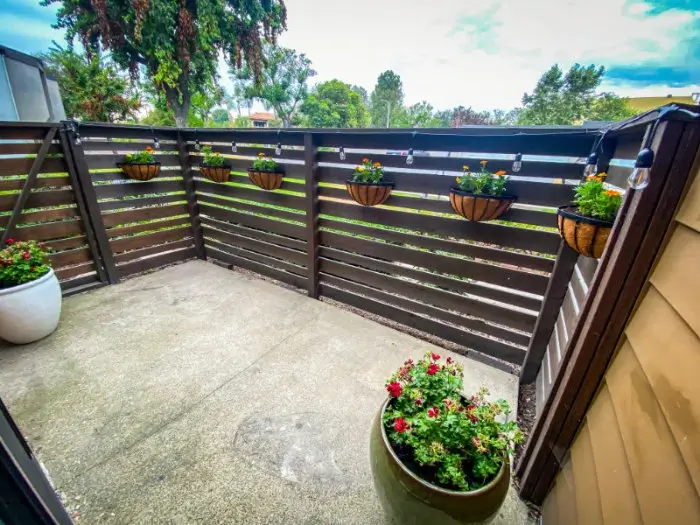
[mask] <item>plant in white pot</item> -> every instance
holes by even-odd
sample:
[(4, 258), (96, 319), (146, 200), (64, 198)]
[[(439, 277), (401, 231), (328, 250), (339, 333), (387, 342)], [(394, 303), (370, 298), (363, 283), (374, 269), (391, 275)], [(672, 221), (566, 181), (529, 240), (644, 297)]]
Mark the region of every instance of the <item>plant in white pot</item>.
[(16, 241), (8, 238), (6, 247), (0, 251), (0, 338), (15, 344), (25, 344), (44, 338), (55, 330), (59, 321), (61, 310), (61, 291), (58, 280), (52, 268), (44, 246), (34, 241)]

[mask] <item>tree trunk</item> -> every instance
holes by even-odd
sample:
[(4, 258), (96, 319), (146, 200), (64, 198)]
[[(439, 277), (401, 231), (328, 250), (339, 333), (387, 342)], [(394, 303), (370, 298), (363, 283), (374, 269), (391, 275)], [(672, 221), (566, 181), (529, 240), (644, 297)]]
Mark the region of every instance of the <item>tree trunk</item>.
[(187, 79), (186, 77), (180, 80), (181, 90), (178, 90), (169, 86), (165, 86), (166, 100), (169, 106), (173, 111), (177, 128), (182, 128), (187, 126), (190, 103), (190, 94), (187, 88)]

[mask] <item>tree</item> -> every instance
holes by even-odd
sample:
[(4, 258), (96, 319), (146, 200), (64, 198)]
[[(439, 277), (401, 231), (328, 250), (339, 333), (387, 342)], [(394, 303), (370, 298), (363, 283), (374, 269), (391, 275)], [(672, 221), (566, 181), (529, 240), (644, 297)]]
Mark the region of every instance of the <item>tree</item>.
[(326, 127), (349, 128), (365, 127), (369, 120), (369, 113), (360, 95), (347, 84), (339, 80), (333, 80), (317, 84), (302, 105), (301, 110), (306, 125), (310, 127), (322, 128)]
[(144, 69), (156, 87), (164, 93), (168, 105), (173, 112), (178, 126), (184, 126), (189, 112), (192, 93), (210, 91), (218, 79), (217, 66), (219, 53), (230, 63), (241, 69), (244, 63), (251, 68), (256, 78), (261, 76), (263, 40), (273, 41), (286, 27), (286, 9), (282, 0), (249, 0), (245, 2), (234, 0), (160, 0), (156, 1), (142, 0), (125, 1), (121, 0), (42, 0), (42, 5), (61, 4), (54, 27), (66, 30), (67, 42), (72, 43), (77, 36), (89, 54), (95, 54), (101, 49), (108, 50), (117, 64), (131, 72), (132, 78), (136, 78), (140, 67)]
[(396, 127), (413, 128), (422, 128), (441, 127), (440, 119), (436, 116), (432, 105), (426, 101), (422, 101), (407, 108), (405, 107), (398, 108), (394, 116), (392, 124)]
[(211, 116), (211, 121), (219, 125), (222, 125), (230, 123), (229, 113), (226, 108), (217, 108), (212, 111)]
[(120, 74), (114, 66), (105, 60), (98, 53), (89, 58), (85, 55), (81, 55), (70, 49), (64, 49), (55, 44), (47, 53), (40, 56), (48, 72), (56, 77), (67, 117), (88, 121), (103, 122), (115, 122), (136, 118), (136, 113), (141, 106), (140, 98), (131, 88), (128, 78)]
[(389, 127), (392, 122), (392, 115), (394, 111), (403, 106), (404, 93), (400, 76), (389, 69), (380, 74), (370, 98), (371, 106), (371, 118), (372, 126), (377, 127)]
[[(184, 123), (192, 127), (202, 127), (211, 125), (210, 117), (212, 110), (224, 101), (224, 92), (222, 88), (216, 86), (205, 91), (198, 91), (191, 94), (191, 101), (186, 121)], [(176, 125), (175, 113), (169, 106), (163, 93), (152, 84), (144, 81), (141, 85), (141, 90), (148, 105), (152, 108), (147, 115), (140, 120), (142, 124), (171, 126)]]
[(370, 105), (369, 95), (367, 91), (364, 87), (356, 85), (351, 85), (350, 88), (361, 96), (362, 100), (366, 107)]
[(532, 94), (524, 94), (522, 101), (523, 107), (519, 120), (519, 124), (536, 125), (566, 125), (579, 124), (586, 120), (618, 120), (632, 115), (624, 110), (626, 106), (623, 100), (611, 93), (595, 94), (596, 90), (602, 81), (605, 71), (604, 67), (592, 64), (585, 67), (575, 63), (565, 75), (558, 65), (554, 65), (541, 76)]
[(494, 109), (490, 117), (491, 124), (498, 125), (502, 125), (513, 126), (517, 125), (522, 109), (520, 108), (514, 108), (507, 111), (499, 109)]
[(316, 75), (316, 71), (312, 69), (310, 60), (302, 53), (298, 53), (292, 49), (266, 44), (263, 49), (264, 65), (260, 78), (256, 79), (253, 70), (245, 65), (239, 72), (233, 71), (234, 78), (243, 82), (243, 98), (251, 100), (256, 99), (262, 102), (267, 108), (272, 108), (284, 127), (289, 127), (300, 103), (308, 96), (308, 79)]

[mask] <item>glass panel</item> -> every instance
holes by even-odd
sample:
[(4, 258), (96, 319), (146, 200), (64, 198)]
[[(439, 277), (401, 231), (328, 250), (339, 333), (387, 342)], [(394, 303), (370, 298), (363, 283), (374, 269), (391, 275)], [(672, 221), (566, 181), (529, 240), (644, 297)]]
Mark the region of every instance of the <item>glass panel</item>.
[(17, 112), (13, 100), (6, 69), (5, 68), (5, 60), (3, 56), (0, 56), (0, 121), (14, 121), (18, 120)]
[(59, 87), (57, 81), (53, 79), (47, 78), (47, 84), (49, 96), (53, 111), (54, 115), (54, 121), (66, 120), (66, 116), (62, 101), (60, 94)]
[(6, 58), (6, 65), (20, 121), (29, 121), (44, 122), (49, 120), (49, 111), (39, 72), (37, 68), (12, 59)]

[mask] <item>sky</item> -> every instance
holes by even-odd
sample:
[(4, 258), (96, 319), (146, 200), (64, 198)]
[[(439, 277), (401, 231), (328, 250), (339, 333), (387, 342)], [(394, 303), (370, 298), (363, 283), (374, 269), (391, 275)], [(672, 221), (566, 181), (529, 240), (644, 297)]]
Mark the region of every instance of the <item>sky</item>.
[[(622, 96), (640, 96), (689, 95), (700, 90), (700, 0), (452, 0), (285, 0), (288, 11), (287, 30), (280, 38), (280, 44), (307, 54), (318, 74), (313, 81), (337, 79), (372, 90), (378, 75), (389, 68), (401, 76), (407, 104), (426, 100), (439, 110), (462, 105), (481, 110), (498, 108), (508, 109), (519, 105), (524, 92), (531, 92), (542, 73), (556, 62), (565, 69), (575, 63), (603, 65), (608, 70), (601, 91), (613, 91)], [(50, 28), (55, 19), (56, 6), (41, 7), (37, 0), (0, 0), (0, 44), (29, 53), (44, 51), (55, 40), (63, 44), (63, 32)], [(225, 67), (221, 67), (221, 85), (231, 87)]]

